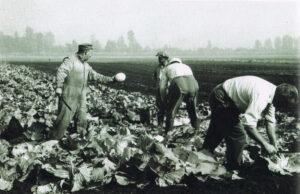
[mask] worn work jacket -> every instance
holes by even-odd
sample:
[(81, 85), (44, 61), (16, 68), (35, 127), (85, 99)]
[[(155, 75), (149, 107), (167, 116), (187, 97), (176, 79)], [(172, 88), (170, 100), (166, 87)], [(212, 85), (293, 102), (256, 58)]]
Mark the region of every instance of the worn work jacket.
[(86, 62), (81, 62), (77, 55), (70, 57), (65, 59), (61, 65), (58, 69), (57, 74), (57, 88), (63, 88), (62, 97), (63, 99), (68, 105), (72, 109), (78, 108), (79, 105), (81, 109), (82, 108), (86, 108), (86, 102), (87, 84), (88, 80), (93, 80), (98, 81), (101, 83), (108, 83), (113, 81), (112, 77), (105, 76), (98, 73), (92, 69), (90, 65)]

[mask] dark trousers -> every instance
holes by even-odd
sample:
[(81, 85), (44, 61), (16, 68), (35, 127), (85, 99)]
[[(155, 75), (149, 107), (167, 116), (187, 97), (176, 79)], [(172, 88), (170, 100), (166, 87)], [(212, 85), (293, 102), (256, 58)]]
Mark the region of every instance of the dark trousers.
[(221, 84), (215, 88), (210, 95), (209, 99), (209, 103), (212, 111), (210, 124), (204, 141), (203, 148), (210, 150), (212, 153), (225, 137), (226, 148), (227, 146), (226, 154), (227, 162), (227, 166), (229, 169), (233, 169), (237, 167), (241, 164), (242, 158), (242, 153), (245, 146), (247, 142), (247, 138), (246, 133), (242, 124), (239, 119), (239, 111), (232, 101), (228, 96), (223, 88)]
[(164, 104), (161, 99), (161, 94), (160, 96), (159, 88), (156, 94), (156, 105), (158, 110), (157, 115), (158, 125), (161, 126), (163, 125), (166, 109)]
[[(64, 135), (66, 131), (72, 120), (76, 121), (75, 122), (75, 127), (79, 133), (84, 134), (86, 131), (87, 125), (86, 110), (85, 103), (86, 102), (76, 103), (75, 99), (73, 103), (65, 104), (68, 103), (64, 101), (63, 102), (62, 97), (59, 102), (59, 108), (58, 110), (59, 112), (53, 128), (50, 133), (49, 136), (50, 139), (61, 139)], [(70, 99), (69, 102), (73, 102)], [(82, 103), (85, 106), (81, 106)]]
[(174, 120), (178, 110), (182, 102), (185, 102), (189, 117), (191, 121), (191, 125), (197, 130), (199, 129), (200, 121), (199, 117), (198, 117), (196, 109), (197, 105), (198, 84), (197, 82), (194, 78), (193, 76), (181, 76), (183, 77), (176, 78), (173, 80), (169, 88), (169, 91), (167, 97), (166, 118), (166, 133), (170, 130), (172, 130), (174, 124)]

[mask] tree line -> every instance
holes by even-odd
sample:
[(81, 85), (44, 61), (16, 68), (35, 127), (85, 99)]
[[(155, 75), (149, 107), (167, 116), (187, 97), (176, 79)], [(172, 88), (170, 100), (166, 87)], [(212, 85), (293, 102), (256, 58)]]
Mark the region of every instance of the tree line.
[[(43, 33), (39, 32), (35, 32), (31, 27), (26, 27), (25, 32), (23, 36), (20, 36), (16, 31), (13, 36), (7, 35), (0, 31), (0, 54), (8, 54), (12, 53), (19, 54), (37, 54), (41, 55), (51, 53), (72, 52), (77, 51), (78, 43), (75, 39), (71, 42), (64, 45), (59, 45), (55, 44), (55, 37), (53, 33), (49, 32)], [(94, 51), (97, 52), (105, 51), (112, 52), (116, 51), (123, 52), (133, 52), (142, 51), (149, 48), (143, 48), (138, 42), (135, 37), (134, 31), (130, 30), (127, 34), (127, 44), (124, 37), (120, 36), (117, 41), (113, 40), (108, 40), (104, 46), (101, 45), (99, 41), (95, 38), (95, 34), (90, 36), (90, 43), (93, 44)]]
[(279, 50), (277, 51), (283, 50), (287, 51), (298, 50), (300, 47), (300, 38), (295, 38), (291, 36), (287, 35), (285, 35), (281, 37), (276, 37), (273, 41), (269, 38), (263, 41), (263, 42), (259, 40), (256, 40), (254, 45), (254, 49), (259, 50)]
[[(16, 31), (13, 35), (6, 35), (0, 31), (0, 54), (27, 54), (44, 55), (51, 54), (68, 53), (76, 51), (79, 43), (74, 39), (72, 42), (61, 45), (55, 44), (55, 37), (53, 33), (49, 32), (44, 33), (36, 32), (30, 27), (26, 27), (24, 35), (20, 36)], [(300, 37), (294, 37), (287, 35), (275, 37), (274, 39), (269, 38), (265, 40), (256, 40), (252, 48), (244, 48), (242, 47), (234, 49), (230, 48), (219, 48), (213, 45), (212, 41), (208, 40), (206, 46), (195, 49), (183, 49), (172, 47), (165, 45), (162, 49), (172, 52), (183, 53), (200, 53), (204, 54), (211, 53), (217, 54), (220, 53), (249, 52), (275, 53), (277, 54), (298, 53), (300, 46)], [(126, 53), (149, 52), (153, 52), (154, 49), (147, 46), (143, 47), (137, 40), (133, 31), (129, 30), (126, 37), (122, 35), (116, 40), (108, 40), (104, 46), (96, 39), (95, 35), (90, 35), (90, 42), (93, 46), (95, 52), (111, 52)]]

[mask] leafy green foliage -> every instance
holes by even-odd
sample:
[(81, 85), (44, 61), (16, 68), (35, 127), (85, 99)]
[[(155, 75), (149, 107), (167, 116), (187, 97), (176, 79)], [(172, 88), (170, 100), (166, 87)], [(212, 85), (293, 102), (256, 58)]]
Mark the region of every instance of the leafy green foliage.
[[(219, 180), (240, 178), (235, 174), (227, 171), (223, 165), (225, 153), (224, 143), (218, 147), (215, 156), (204, 151), (199, 151), (202, 145), (204, 136), (208, 127), (210, 110), (205, 102), (199, 105), (200, 110), (201, 126), (200, 131), (194, 131), (187, 121), (187, 113), (180, 109), (175, 128), (169, 132), (167, 137), (163, 137), (157, 134), (155, 113), (156, 114), (154, 97), (146, 96), (136, 92), (129, 93), (123, 90), (116, 90), (103, 85), (91, 85), (87, 103), (89, 125), (86, 136), (82, 137), (75, 129), (72, 123), (62, 140), (43, 141), (53, 125), (57, 112), (57, 100), (54, 93), (54, 77), (27, 67), (2, 64), (0, 74), (0, 83), (0, 133), (3, 139), (0, 140), (0, 190), (7, 191), (12, 190), (15, 181), (26, 182), (30, 178), (30, 174), (35, 172), (35, 183), (30, 190), (34, 193), (60, 192), (65, 190), (73, 192), (105, 186), (111, 183), (116, 183), (123, 186), (134, 185), (138, 188), (143, 188), (150, 184), (155, 184), (161, 187), (166, 187), (176, 185), (184, 185), (186, 177), (195, 177), (197, 181), (204, 182), (210, 178)], [(271, 171), (283, 174), (299, 173), (300, 169), (299, 155), (282, 155), (278, 161), (252, 150), (245, 150), (243, 158), (245, 162), (264, 161), (265, 167)], [(291, 150), (291, 144), (296, 140), (299, 127), (296, 118), (278, 114), (281, 119), (278, 132), (282, 150)], [(51, 177), (51, 178), (42, 181), (42, 177)]]

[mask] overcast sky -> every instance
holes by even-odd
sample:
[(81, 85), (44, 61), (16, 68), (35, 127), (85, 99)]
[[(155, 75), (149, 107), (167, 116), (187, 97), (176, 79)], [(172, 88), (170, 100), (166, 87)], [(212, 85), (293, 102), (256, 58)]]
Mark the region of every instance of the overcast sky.
[(300, 2), (291, 0), (283, 1), (266, 0), (262, 1), (248, 1), (244, 0), (228, 1), (178, 0), (162, 0), (158, 1), (150, 0), (0, 0), (0, 29), (3, 33), (12, 35), (16, 31), (22, 36), (27, 25), (32, 27), (34, 31), (45, 32), (51, 31), (56, 36), (56, 44), (63, 44), (71, 41), (75, 38), (79, 42), (88, 42), (92, 33), (104, 45), (108, 39), (115, 40), (122, 35), (126, 38), (128, 30), (133, 30), (138, 41), (143, 46), (149, 45), (154, 48), (160, 47), (166, 44), (170, 46), (174, 46), (182, 48), (190, 48), (205, 47), (208, 40), (211, 40), (212, 44), (221, 48), (252, 47), (256, 39), (263, 40), (267, 38), (273, 38), (287, 34), (293, 36), (300, 36)]

